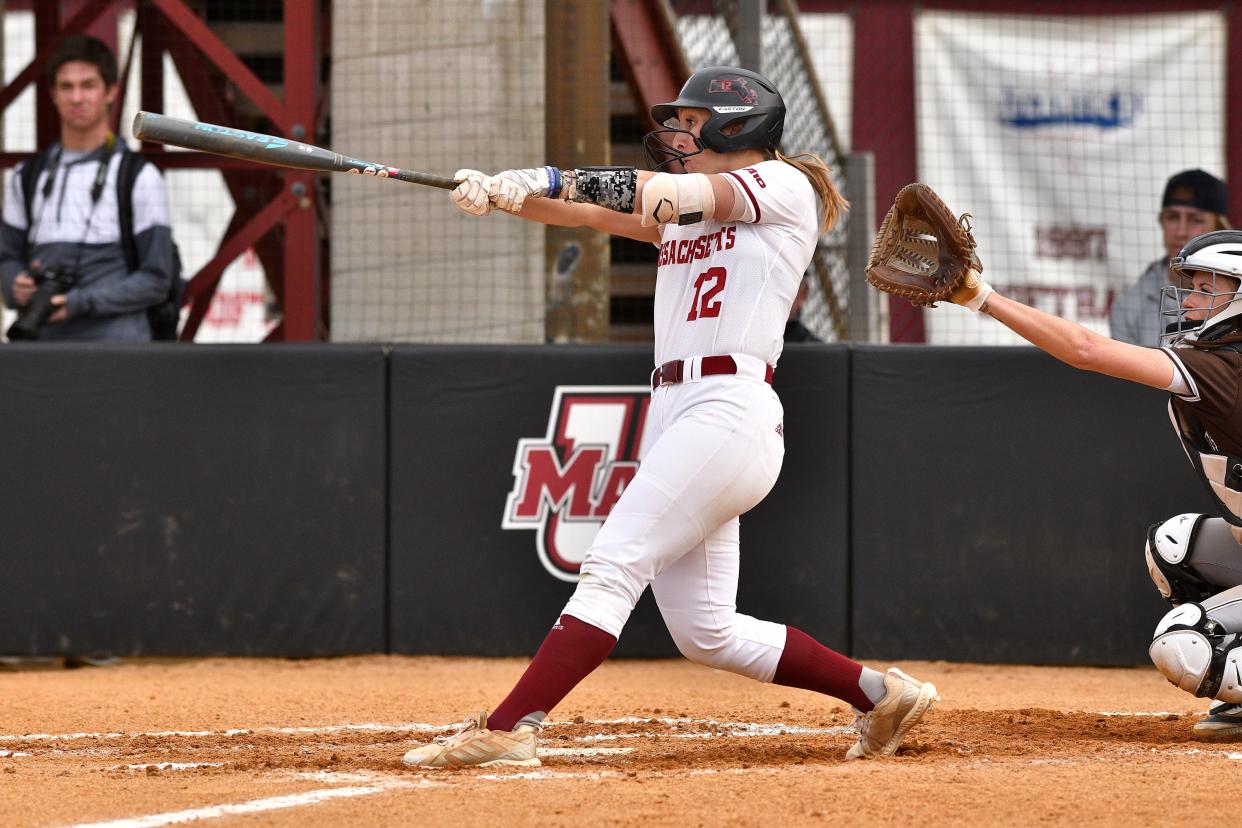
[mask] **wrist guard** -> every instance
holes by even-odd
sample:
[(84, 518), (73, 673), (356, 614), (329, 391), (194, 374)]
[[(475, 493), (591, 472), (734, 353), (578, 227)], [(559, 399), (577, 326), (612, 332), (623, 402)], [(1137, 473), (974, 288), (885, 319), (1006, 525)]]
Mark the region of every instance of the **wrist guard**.
[(986, 282), (982, 281), (974, 270), (970, 270), (960, 286), (951, 295), (948, 301), (976, 312), (980, 312), (993, 292), (992, 287)]
[(636, 169), (632, 167), (587, 167), (563, 172), (563, 196), (566, 201), (595, 204), (617, 212), (633, 213), (637, 191), (637, 178)]

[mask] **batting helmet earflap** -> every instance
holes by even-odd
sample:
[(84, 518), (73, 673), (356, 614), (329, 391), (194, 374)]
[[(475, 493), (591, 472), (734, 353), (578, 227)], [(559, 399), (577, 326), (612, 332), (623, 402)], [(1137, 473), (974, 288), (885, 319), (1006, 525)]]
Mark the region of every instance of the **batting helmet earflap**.
[[(700, 151), (704, 148), (723, 153), (747, 149), (773, 150), (779, 146), (784, 124), (785, 104), (774, 84), (760, 73), (736, 67), (710, 66), (695, 71), (683, 86), (676, 100), (651, 107), (651, 116), (656, 123), (667, 126), (677, 115), (679, 108), (706, 109), (711, 114), (701, 127), (698, 142)], [(697, 153), (671, 153), (672, 157), (659, 161), (655, 155), (669, 156), (671, 147), (660, 136), (676, 129), (671, 127), (650, 133), (644, 137), (644, 144), (656, 168)], [(724, 130), (736, 124), (743, 125), (735, 134), (726, 134)]]

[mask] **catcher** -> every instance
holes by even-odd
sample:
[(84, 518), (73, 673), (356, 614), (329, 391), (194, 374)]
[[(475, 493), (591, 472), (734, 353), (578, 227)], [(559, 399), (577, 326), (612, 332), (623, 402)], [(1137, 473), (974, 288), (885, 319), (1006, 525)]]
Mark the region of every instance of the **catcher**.
[(1242, 232), (1224, 229), (1191, 238), (1169, 265), (1183, 283), (1164, 287), (1160, 308), (1163, 333), (1160, 347), (1144, 347), (1113, 340), (1084, 327), (1004, 297), (979, 278), (982, 270), (966, 215), (957, 220), (929, 187), (914, 183), (901, 191), (880, 229), (867, 267), (868, 282), (881, 290), (927, 307), (944, 300), (987, 314), (1044, 351), (1071, 366), (1169, 391), (1171, 421), (1193, 466), (1208, 487), (1223, 517), (1184, 513), (1149, 527), (1145, 551), (1149, 575), (1172, 608), (1158, 623), (1148, 652), (1157, 669), (1172, 683), (1191, 694), (1217, 701), (1193, 729), (1200, 738), (1219, 739), (1242, 736), (1242, 393)]

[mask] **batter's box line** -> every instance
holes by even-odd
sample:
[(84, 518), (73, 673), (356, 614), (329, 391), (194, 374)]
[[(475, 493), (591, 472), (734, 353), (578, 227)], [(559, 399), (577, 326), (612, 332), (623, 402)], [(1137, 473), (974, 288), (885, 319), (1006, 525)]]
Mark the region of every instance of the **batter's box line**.
[[(269, 735), (325, 735), (354, 732), (399, 733), (437, 733), (454, 729), (456, 724), (414, 723), (350, 723), (338, 725), (282, 727), (234, 728), (223, 730), (161, 730), (137, 732), (84, 732), (57, 734), (40, 733), (20, 734), (0, 734), (0, 742), (68, 741), (88, 739), (107, 740), (149, 737), (159, 738), (174, 737), (234, 737), (256, 734)], [(630, 717), (580, 721), (549, 722), (548, 728), (590, 725), (644, 724), (657, 723), (667, 725), (692, 724), (722, 727), (757, 735), (798, 734), (802, 735), (829, 734), (848, 731), (850, 727), (811, 728), (780, 723), (735, 722), (701, 718), (675, 717)], [(1099, 712), (1094, 715), (1109, 716), (1162, 717), (1179, 714), (1168, 712)]]
[[(437, 733), (454, 729), (457, 725), (416, 722), (391, 724), (379, 723), (353, 723), (336, 725), (285, 727), (232, 728), (223, 730), (161, 730), (137, 732), (83, 732), (56, 734), (41, 733), (0, 735), (0, 743), (20, 742), (95, 740), (111, 740), (141, 738), (175, 738), (235, 737), (253, 735), (326, 735), (357, 732), (390, 733)], [(582, 722), (570, 721), (548, 723), (548, 729), (573, 726), (600, 726), (624, 724), (703, 725), (731, 729), (737, 735), (821, 734), (838, 732), (839, 728), (809, 728), (781, 723), (734, 722), (708, 719), (669, 717), (623, 717), (612, 719), (591, 720)]]
[[(376, 775), (373, 782), (368, 775), (366, 784), (316, 789), (300, 793), (218, 805), (90, 823), (80, 823), (74, 828), (156, 828), (160, 826), (234, 816), (240, 816), (308, 806), (339, 799), (363, 797), (382, 793), (406, 790), (412, 791), (466, 784), (466, 780), (442, 780)], [(620, 772), (600, 771), (579, 772), (541, 769), (533, 771), (504, 774), (491, 773), (472, 775), (470, 779), (500, 782), (536, 781), (575, 779), (590, 780), (623, 776)], [(358, 775), (352, 774), (338, 779), (343, 782)]]
[(823, 727), (810, 727), (780, 723), (759, 723), (671, 717), (624, 717), (616, 719), (593, 721), (585, 724), (599, 725), (636, 724), (651, 724), (656, 723), (668, 726), (688, 724), (712, 727), (713, 731), (688, 733), (668, 733), (660, 734), (650, 731), (616, 734), (595, 734), (579, 737), (579, 741), (603, 741), (626, 738), (640, 738), (657, 735), (675, 738), (690, 738), (707, 739), (721, 737), (760, 737), (790, 735), (848, 735), (856, 732), (852, 726), (847, 725)]
[(106, 771), (119, 771), (123, 770), (144, 771), (151, 769), (159, 771), (169, 771), (190, 770), (202, 768), (221, 768), (226, 767), (226, 763), (220, 762), (179, 762), (166, 761), (162, 762), (116, 765), (105, 768)]
[(136, 732), (84, 732), (61, 734), (48, 734), (44, 733), (0, 735), (0, 742), (43, 741), (70, 741), (86, 739), (118, 739), (152, 737), (156, 738), (179, 737), (233, 737), (251, 735), (325, 735), (352, 732), (372, 732), (389, 733), (412, 732), (432, 732), (444, 730), (447, 726), (423, 723), (386, 724), (375, 723), (319, 726), (238, 728), (215, 731), (211, 730), (167, 730)]

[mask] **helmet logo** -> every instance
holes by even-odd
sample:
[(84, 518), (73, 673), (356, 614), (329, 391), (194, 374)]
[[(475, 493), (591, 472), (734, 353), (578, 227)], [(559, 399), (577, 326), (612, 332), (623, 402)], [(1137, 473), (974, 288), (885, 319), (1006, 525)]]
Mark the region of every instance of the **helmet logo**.
[(734, 76), (726, 76), (712, 79), (709, 84), (708, 94), (726, 94), (731, 93), (736, 94), (742, 104), (749, 105), (755, 105), (759, 102), (757, 92), (750, 88), (745, 78)]

